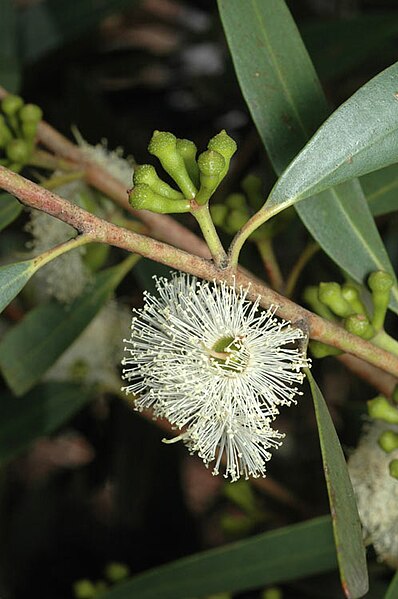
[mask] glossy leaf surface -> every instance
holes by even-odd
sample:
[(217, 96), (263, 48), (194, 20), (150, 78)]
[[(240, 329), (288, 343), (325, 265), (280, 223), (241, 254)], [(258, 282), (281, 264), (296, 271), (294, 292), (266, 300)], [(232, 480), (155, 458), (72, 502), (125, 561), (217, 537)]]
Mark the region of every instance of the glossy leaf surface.
[(308, 378), (314, 403), (324, 469), (328, 492), (340, 573), (343, 589), (347, 598), (354, 599), (364, 596), (368, 590), (368, 580), (365, 549), (362, 535), (362, 531), (354, 495), (343, 452), (329, 412), (322, 394), (311, 373), (307, 371)]
[(6, 193), (0, 193), (0, 231), (6, 227), (17, 218), (22, 211), (22, 205), (14, 198), (10, 195)]
[(190, 597), (202, 597), (210, 594), (227, 591), (234, 592), (294, 579), (332, 570), (336, 568), (336, 558), (330, 517), (323, 517), (266, 533), (216, 549), (199, 553), (146, 572), (124, 583), (105, 594), (106, 599), (129, 599), (136, 596), (142, 599), (186, 599)]
[(118, 265), (101, 272), (96, 276), (94, 284), (89, 286), (83, 294), (70, 305), (64, 305), (54, 301), (49, 303), (37, 306), (19, 323), (6, 334), (0, 343), (0, 367), (9, 386), (16, 395), (22, 395), (33, 387), (60, 356), (88, 325), (108, 299), (126, 273), (126, 265), (130, 268), (129, 264), (124, 261)]
[[(295, 24), (283, 0), (271, 0), (264, 2), (258, 0), (242, 3), (237, 0), (219, 0), (220, 13), (241, 88), (256, 126), (278, 175), (282, 173), (330, 112), (318, 79)], [(332, 190), (328, 190), (295, 206), (303, 222), (327, 254), (344, 270), (357, 281), (363, 283), (370, 271), (381, 268), (393, 274), (393, 270), (360, 187), (354, 182), (348, 182)], [(391, 304), (392, 309), (398, 312), (398, 293), (395, 287)], [(349, 239), (350, 251), (341, 251)], [(314, 169), (323, 156), (317, 156)]]
[(29, 260), (2, 266), (0, 268), (0, 313), (12, 301), (25, 285), (34, 273), (36, 271), (34, 260)]

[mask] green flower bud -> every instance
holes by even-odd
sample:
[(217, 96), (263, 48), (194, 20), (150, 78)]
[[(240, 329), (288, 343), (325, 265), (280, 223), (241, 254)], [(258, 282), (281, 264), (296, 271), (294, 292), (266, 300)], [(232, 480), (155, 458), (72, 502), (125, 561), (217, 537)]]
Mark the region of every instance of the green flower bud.
[(42, 119), (43, 113), (40, 107), (34, 104), (26, 104), (20, 109), (19, 116), (22, 122), (27, 123), (33, 123), (38, 124)]
[(199, 169), (196, 160), (197, 147), (196, 147), (195, 143), (190, 140), (184, 139), (177, 139), (176, 146), (178, 152), (182, 156), (189, 175), (194, 184), (198, 187), (200, 183), (199, 174)]
[(134, 185), (147, 184), (154, 192), (167, 198), (176, 200), (185, 198), (182, 193), (174, 189), (169, 185), (160, 179), (156, 172), (155, 168), (151, 165), (146, 164), (135, 167), (133, 178)]
[(229, 168), (230, 161), (237, 149), (237, 145), (235, 141), (227, 134), (225, 130), (223, 130), (211, 139), (208, 144), (208, 149), (216, 151), (224, 157), (225, 163), (224, 167), (220, 175), (219, 183), (224, 178)]
[(215, 225), (220, 227), (223, 225), (228, 212), (228, 207), (223, 204), (214, 204), (210, 206), (210, 211), (212, 219)]
[(360, 294), (358, 290), (354, 285), (348, 284), (344, 284), (342, 287), (342, 295), (344, 299), (348, 302), (355, 313), (360, 314), (366, 315), (366, 309), (360, 297)]
[(30, 149), (28, 145), (25, 140), (19, 139), (13, 139), (6, 145), (6, 153), (9, 160), (18, 164), (24, 164), (28, 161), (30, 154)]
[(346, 317), (352, 314), (353, 310), (345, 299), (343, 298), (340, 285), (334, 282), (322, 282), (319, 286), (318, 296), (320, 301), (330, 308), (335, 314), (341, 317)]
[(138, 210), (146, 209), (156, 213), (165, 214), (190, 212), (190, 203), (187, 199), (177, 200), (171, 200), (154, 192), (147, 184), (141, 184), (134, 187), (129, 194), (129, 201), (132, 207)]
[(225, 222), (228, 228), (228, 232), (235, 233), (241, 229), (246, 223), (248, 219), (248, 214), (239, 210), (235, 209), (230, 212), (227, 217)]
[(392, 477), (398, 479), (398, 459), (393, 459), (389, 464), (389, 472)]
[(235, 209), (239, 209), (243, 208), (246, 209), (247, 205), (246, 201), (246, 197), (243, 194), (239, 193), (232, 193), (226, 198), (225, 202), (228, 207)]
[(242, 188), (249, 200), (251, 207), (256, 211), (260, 209), (264, 202), (262, 191), (262, 182), (260, 178), (252, 174), (250, 174), (245, 177), (241, 183)]
[(105, 569), (105, 574), (106, 578), (112, 582), (118, 582), (128, 577), (130, 573), (129, 567), (125, 564), (116, 562), (112, 562), (107, 565)]
[(344, 326), (347, 331), (364, 339), (369, 340), (375, 335), (375, 331), (368, 319), (364, 314), (354, 314), (346, 318), (344, 322)]
[(380, 435), (378, 442), (379, 446), (387, 453), (391, 453), (393, 451), (398, 448), (398, 433), (391, 430), (386, 430)]
[(283, 595), (282, 590), (276, 587), (271, 587), (263, 591), (263, 593), (261, 597), (261, 599), (283, 599)]
[(394, 284), (394, 280), (391, 274), (381, 271), (372, 272), (368, 279), (368, 285), (372, 292), (372, 298), (374, 311), (373, 312), (372, 323), (377, 332), (383, 328), (387, 309), (390, 299), (390, 291)]
[(94, 597), (96, 592), (94, 584), (90, 580), (86, 579), (76, 581), (73, 586), (74, 594), (76, 599), (90, 599)]
[(3, 115), (0, 115), (0, 148), (3, 148), (12, 140), (13, 136), (10, 130), (6, 124)]
[(336, 321), (336, 318), (326, 305), (322, 303), (319, 299), (318, 294), (318, 287), (314, 286), (308, 286), (304, 291), (303, 295), (303, 299), (310, 307), (315, 313), (319, 315), (323, 318), (330, 321)]
[(367, 402), (368, 412), (371, 418), (378, 420), (382, 420), (391, 424), (398, 424), (398, 409), (393, 406), (384, 396), (377, 396), (377, 397)]
[(393, 286), (394, 282), (392, 275), (386, 272), (382, 271), (378, 271), (371, 273), (368, 279), (368, 284), (371, 291), (376, 292), (389, 292)]
[(311, 340), (309, 344), (310, 351), (314, 357), (319, 359), (330, 356), (340, 355), (343, 352), (337, 348), (325, 344), (321, 342), (315, 340)]
[(207, 202), (218, 186), (220, 179), (220, 174), (224, 168), (225, 162), (223, 156), (216, 151), (208, 150), (199, 155), (198, 161), (198, 165), (200, 173), (200, 188), (195, 199), (198, 204), (202, 205)]
[(24, 103), (22, 98), (16, 95), (11, 95), (11, 94), (2, 99), (1, 105), (2, 111), (9, 117), (14, 115), (20, 110)]
[(22, 122), (21, 126), (22, 134), (25, 139), (29, 141), (33, 141), (36, 135), (37, 131), (37, 123), (31, 122)]
[(157, 157), (165, 170), (173, 179), (182, 191), (185, 198), (192, 199), (196, 196), (197, 190), (189, 176), (183, 158), (177, 150), (176, 144), (177, 140), (175, 136), (168, 132), (164, 132), (154, 131), (152, 138), (148, 147), (149, 152)]

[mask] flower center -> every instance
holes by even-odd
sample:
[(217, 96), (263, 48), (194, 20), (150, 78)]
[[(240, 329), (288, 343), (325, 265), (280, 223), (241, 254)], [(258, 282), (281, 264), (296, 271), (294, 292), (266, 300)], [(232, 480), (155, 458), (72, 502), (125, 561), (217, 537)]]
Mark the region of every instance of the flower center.
[(247, 365), (247, 354), (241, 341), (238, 337), (226, 336), (216, 341), (212, 348), (207, 350), (211, 364), (216, 367), (217, 371), (220, 368), (225, 371), (239, 373), (243, 372)]

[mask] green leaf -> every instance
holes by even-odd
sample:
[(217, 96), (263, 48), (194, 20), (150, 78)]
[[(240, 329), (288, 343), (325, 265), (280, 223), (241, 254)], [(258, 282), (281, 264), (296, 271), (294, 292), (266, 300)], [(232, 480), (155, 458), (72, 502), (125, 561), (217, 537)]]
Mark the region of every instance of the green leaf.
[(0, 314), (4, 309), (14, 298), (21, 290), (37, 269), (36, 268), (34, 260), (30, 260), (14, 263), (0, 267)]
[(362, 64), (376, 56), (384, 62), (387, 56), (396, 57), (396, 40), (398, 33), (398, 16), (396, 12), (360, 14), (348, 18), (313, 20), (304, 23), (300, 28), (303, 39), (308, 51), (314, 62), (315, 68), (321, 79), (329, 80), (339, 78), (349, 73)]
[(361, 597), (368, 592), (368, 581), (366, 557), (361, 527), (353, 490), (350, 480), (344, 456), (332, 420), (321, 392), (310, 372), (306, 371), (314, 403), (326, 482), (327, 486), (331, 511), (336, 548), (341, 580), (347, 598), (354, 599)]
[(322, 517), (265, 533), (227, 546), (196, 554), (149, 571), (135, 577), (119, 585), (104, 595), (108, 599), (128, 599), (135, 597), (142, 599), (186, 599), (224, 591), (235, 592), (290, 580), (336, 569), (336, 558), (330, 521), (330, 517)]
[(398, 571), (394, 576), (388, 588), (387, 592), (384, 597), (384, 599), (396, 599), (398, 596)]
[(0, 368), (9, 386), (16, 395), (22, 395), (32, 388), (70, 345), (88, 325), (100, 309), (109, 299), (114, 290), (131, 267), (133, 260), (137, 260), (138, 256), (132, 256), (121, 263), (98, 274), (95, 279), (94, 284), (88, 286), (83, 294), (70, 305), (64, 305), (54, 301), (37, 307), (30, 312), (26, 317), (6, 334), (0, 343)]
[[(329, 109), (313, 66), (300, 37), (299, 33), (283, 0), (251, 0), (243, 3), (238, 0), (218, 0), (221, 17), (241, 88), (254, 121), (278, 175), (284, 170), (327, 116)], [(317, 196), (299, 203), (295, 208), (306, 226), (327, 254), (356, 281), (363, 283), (369, 272), (381, 268), (393, 274), (393, 270), (367, 204), (358, 184), (354, 182), (348, 182), (332, 190), (325, 191)], [(398, 313), (398, 292), (395, 287), (391, 306)], [(341, 251), (349, 239), (350, 252)], [(313, 167), (316, 168), (322, 156), (316, 156)], [(337, 244), (335, 239), (340, 231), (340, 236)]]
[(22, 211), (22, 205), (13, 197), (7, 193), (0, 193), (0, 231), (6, 227), (16, 219)]
[(398, 161), (398, 146), (397, 142), (398, 126), (398, 62), (375, 77), (362, 87), (335, 111), (320, 128), (284, 172), (275, 186), (266, 205), (290, 205), (343, 182), (390, 165)]
[(374, 216), (382, 215), (394, 211), (398, 210), (398, 163), (388, 167), (361, 177), (361, 184), (363, 189), (371, 211)]
[(50, 434), (67, 421), (85, 405), (90, 399), (90, 395), (87, 389), (68, 383), (47, 383), (37, 387), (28, 394), (21, 398), (16, 398), (10, 394), (2, 396), (0, 402), (0, 466), (26, 449), (36, 438)]
[(16, 10), (14, 0), (0, 0), (0, 79), (1, 85), (5, 86), (9, 91), (14, 93), (18, 91), (20, 80), (20, 72), (18, 53), (18, 39), (16, 27)]

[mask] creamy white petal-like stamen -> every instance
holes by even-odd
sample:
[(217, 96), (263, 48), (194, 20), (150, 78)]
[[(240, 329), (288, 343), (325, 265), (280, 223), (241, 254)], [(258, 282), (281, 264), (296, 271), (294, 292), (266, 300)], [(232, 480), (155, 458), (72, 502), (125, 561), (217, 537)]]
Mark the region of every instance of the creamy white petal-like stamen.
[(235, 480), (241, 475), (261, 476), (265, 474), (265, 462), (271, 457), (268, 449), (277, 447), (282, 436), (270, 426), (281, 405), (289, 405), (300, 392), (298, 388), (304, 377), (302, 369), (309, 364), (304, 352), (293, 345), (305, 337), (304, 332), (275, 317), (276, 308), (272, 306), (264, 311), (259, 309), (259, 298), (253, 303), (247, 299), (248, 290), (229, 285), (203, 282), (184, 274), (176, 274), (170, 279), (161, 278), (156, 281), (158, 297), (145, 293), (145, 306), (136, 312), (132, 322), (132, 334), (127, 343), (123, 377), (129, 383), (124, 390), (137, 396), (135, 404), (138, 411), (152, 406), (155, 416), (167, 418), (174, 427), (186, 430), (181, 437), (191, 452), (197, 452), (206, 464), (216, 460), (214, 473), (218, 473), (223, 452), (226, 460), (226, 475)]

